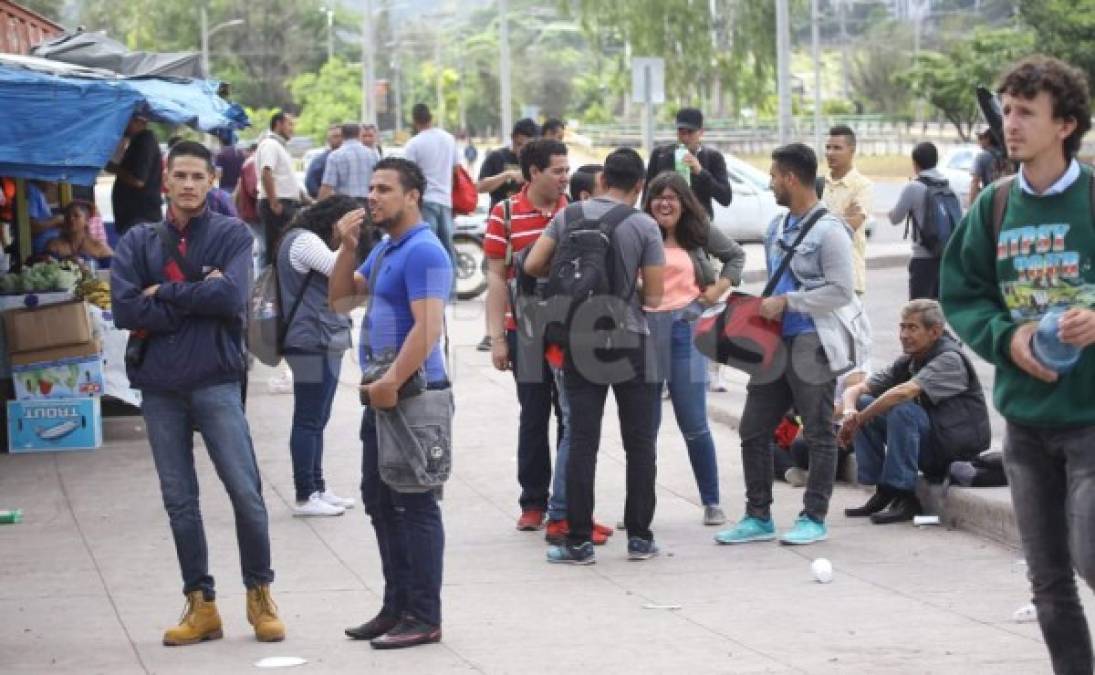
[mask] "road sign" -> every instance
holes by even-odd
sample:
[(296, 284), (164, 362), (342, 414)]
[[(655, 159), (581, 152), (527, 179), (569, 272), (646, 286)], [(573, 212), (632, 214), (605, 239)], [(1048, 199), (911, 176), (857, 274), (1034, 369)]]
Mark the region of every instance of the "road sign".
[(647, 87), (649, 87), (649, 103), (660, 104), (665, 103), (664, 70), (664, 58), (633, 57), (631, 61), (632, 67), (632, 101), (636, 103), (647, 103)]

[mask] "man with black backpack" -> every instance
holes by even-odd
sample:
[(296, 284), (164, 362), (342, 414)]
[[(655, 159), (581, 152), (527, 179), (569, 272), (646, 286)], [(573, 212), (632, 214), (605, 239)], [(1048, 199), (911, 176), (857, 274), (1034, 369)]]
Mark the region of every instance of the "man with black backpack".
[(912, 257), (909, 263), (909, 299), (938, 299), (940, 259), (946, 244), (961, 218), (960, 200), (950, 187), (948, 179), (937, 169), (938, 153), (936, 146), (928, 141), (916, 145), (912, 153), (912, 162), (916, 177), (905, 186), (896, 205), (888, 214), (893, 225), (904, 222), (906, 226), (905, 237), (912, 233)]
[(275, 574), (270, 567), (269, 522), (251, 436), (242, 405), (240, 381), (246, 370), (243, 341), (244, 320), (252, 274), (252, 235), (243, 221), (211, 212), (205, 202), (215, 177), (211, 152), (199, 143), (182, 140), (169, 151), (165, 176), (170, 206), (165, 222), (140, 224), (128, 230), (117, 245), (112, 266), (113, 313), (116, 326), (132, 330), (125, 357), (129, 381), (143, 393), (142, 411), (183, 578), (186, 608), (180, 624), (164, 632), (164, 645), (187, 645), (222, 637), (199, 502), (192, 435), (197, 427), (233, 505), (243, 580), (247, 590), (247, 616), (259, 641), (280, 641), (286, 634), (269, 591)]
[(570, 417), (570, 450), (566, 482), (568, 531), (565, 543), (548, 549), (548, 562), (591, 565), (595, 560), (592, 538), (596, 459), (607, 392), (611, 385), (617, 403), (627, 465), (627, 494), (625, 510), (629, 560), (644, 560), (658, 554), (650, 527), (655, 507), (655, 429), (650, 411), (657, 402), (658, 388), (646, 374), (646, 336), (650, 333), (641, 306), (659, 302), (663, 288), (664, 247), (659, 229), (653, 218), (633, 208), (643, 188), (644, 170), (642, 159), (633, 149), (621, 148), (608, 155), (598, 179), (603, 195), (571, 205), (557, 215), (529, 252), (524, 268), (531, 276), (550, 277), (543, 294), (548, 317), (539, 320), (546, 341), (565, 346), (564, 385), (570, 409), (581, 412)]

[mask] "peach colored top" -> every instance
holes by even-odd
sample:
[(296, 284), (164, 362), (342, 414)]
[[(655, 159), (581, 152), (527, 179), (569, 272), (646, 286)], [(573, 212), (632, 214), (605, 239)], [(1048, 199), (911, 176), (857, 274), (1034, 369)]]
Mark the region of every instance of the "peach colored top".
[(656, 307), (644, 307), (648, 311), (671, 311), (681, 309), (687, 306), (699, 296), (701, 291), (696, 281), (694, 265), (688, 252), (678, 246), (665, 245), (664, 291), (661, 303)]

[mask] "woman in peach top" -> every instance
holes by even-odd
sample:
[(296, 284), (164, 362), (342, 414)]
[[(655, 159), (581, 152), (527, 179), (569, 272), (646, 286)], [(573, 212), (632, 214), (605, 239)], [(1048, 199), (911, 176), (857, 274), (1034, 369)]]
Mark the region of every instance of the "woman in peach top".
[[(684, 438), (704, 509), (704, 525), (722, 525), (726, 519), (719, 503), (718, 471), (714, 442), (709, 427), (706, 407), (707, 363), (692, 343), (692, 325), (705, 306), (717, 303), (730, 287), (739, 283), (746, 253), (735, 241), (711, 225), (705, 212), (681, 176), (669, 171), (660, 174), (648, 185), (644, 199), (644, 210), (656, 220), (663, 234), (665, 245), (664, 295), (657, 307), (645, 307), (658, 362), (655, 371), (659, 380), (667, 384), (678, 426)], [(660, 427), (661, 400), (659, 396), (654, 414)], [(709, 257), (717, 258), (723, 265), (718, 275)]]

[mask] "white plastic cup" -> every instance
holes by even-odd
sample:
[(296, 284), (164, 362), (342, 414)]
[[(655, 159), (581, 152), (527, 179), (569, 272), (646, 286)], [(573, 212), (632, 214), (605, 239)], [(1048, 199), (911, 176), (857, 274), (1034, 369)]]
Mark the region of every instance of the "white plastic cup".
[(811, 564), (811, 571), (815, 580), (820, 583), (827, 584), (833, 580), (833, 568), (831, 563), (828, 559), (822, 558), (817, 558)]

